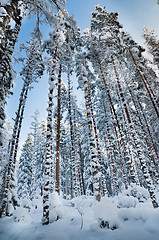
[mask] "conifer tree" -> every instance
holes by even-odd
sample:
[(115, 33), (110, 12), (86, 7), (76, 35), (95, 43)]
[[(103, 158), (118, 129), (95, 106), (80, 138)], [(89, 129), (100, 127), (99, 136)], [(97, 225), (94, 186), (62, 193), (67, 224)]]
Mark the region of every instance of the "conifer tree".
[(101, 197), (100, 188), (100, 182), (101, 172), (99, 158), (96, 144), (95, 139), (95, 133), (93, 128), (93, 124), (92, 115), (89, 102), (89, 97), (88, 78), (88, 71), (85, 65), (85, 60), (82, 55), (81, 57), (79, 54), (76, 59), (77, 65), (77, 69), (76, 71), (79, 78), (79, 82), (84, 89), (85, 102), (87, 114), (87, 118), (89, 130), (88, 134), (89, 136), (90, 149), (91, 159), (91, 164), (93, 180), (93, 184), (94, 194), (96, 198), (97, 201), (100, 201)]
[(36, 38), (36, 28), (32, 35), (32, 39), (30, 40), (29, 45), (26, 49), (27, 56), (26, 57), (21, 74), (23, 76), (23, 80), (24, 82), (22, 90), (19, 101), (19, 104), (14, 123), (12, 138), (10, 144), (9, 153), (9, 157), (7, 171), (7, 177), (5, 185), (5, 189), (4, 194), (2, 207), (1, 211), (2, 215), (8, 215), (8, 202), (12, 202), (9, 200), (7, 200), (9, 191), (11, 191), (11, 192), (10, 196), (14, 198), (14, 196), (12, 196), (12, 192), (14, 184), (14, 177), (15, 171), (16, 159), (18, 148), (20, 133), (22, 125), (22, 123), (26, 101), (28, 94), (28, 92), (32, 83), (37, 81), (37, 78), (41, 76), (43, 72), (44, 68), (44, 66), (42, 62), (41, 50), (41, 46), (39, 42), (39, 39)]
[(34, 113), (33, 120), (31, 124), (31, 128), (33, 131), (32, 136), (33, 134), (33, 148), (32, 165), (32, 172), (31, 189), (31, 200), (34, 200), (35, 196), (35, 194), (37, 186), (36, 187), (37, 183), (37, 178), (36, 180), (37, 172), (37, 161), (39, 157), (38, 154), (39, 156), (39, 145), (40, 141), (39, 136), (39, 124), (38, 117), (39, 113), (37, 109)]
[[(19, 33), (21, 28), (22, 22), (26, 9), (28, 10), (28, 15), (38, 15), (39, 13), (43, 13), (40, 15), (44, 15), (44, 21), (52, 25), (56, 18), (53, 12), (54, 6), (58, 10), (63, 11), (63, 7), (67, 2), (64, 0), (53, 1), (49, 0), (27, 0), (23, 1), (15, 0), (7, 1), (5, 2), (0, 0), (0, 4), (2, 1), (1, 8), (2, 16), (0, 16), (0, 60), (1, 64), (0, 73), (0, 87), (1, 91), (0, 96), (0, 135), (0, 143), (2, 146), (3, 138), (1, 130), (2, 129), (5, 117), (4, 110), (6, 102), (6, 98), (11, 92), (13, 81), (13, 76), (12, 57), (14, 50), (15, 45), (17, 41)], [(16, 22), (15, 23), (15, 27), (12, 27), (12, 21)]]
[(154, 63), (158, 66), (159, 69), (159, 41), (153, 30), (151, 31), (145, 27), (143, 32), (143, 36), (148, 47), (149, 52), (152, 54)]
[[(93, 67), (103, 81), (108, 97), (110, 106), (110, 110), (114, 119), (115, 119), (122, 142), (126, 159), (126, 164), (129, 166), (131, 181), (139, 183), (139, 173), (137, 172), (138, 166), (142, 169), (142, 177), (144, 178), (151, 197), (154, 208), (158, 206), (155, 197), (154, 188), (146, 163), (144, 149), (144, 145), (140, 145), (140, 137), (137, 129), (135, 126), (135, 119), (130, 108), (130, 102), (132, 101), (129, 94), (124, 81), (125, 74), (120, 66), (121, 62), (126, 62), (126, 60), (130, 61), (130, 57), (128, 60), (128, 51), (131, 56), (135, 66), (134, 72), (138, 81), (142, 82), (142, 85), (146, 90), (145, 94), (148, 96), (154, 111), (153, 117), (155, 113), (158, 117), (158, 112), (155, 100), (152, 96), (152, 92), (146, 79), (141, 72), (131, 51), (121, 39), (122, 34), (120, 28), (122, 27), (118, 21), (118, 13), (107, 13), (107, 11), (99, 5), (97, 5), (95, 10), (92, 14), (91, 27), (91, 31), (87, 30), (84, 37), (85, 45), (87, 49), (88, 53), (87, 53)], [(141, 61), (141, 53), (143, 49), (137, 45), (138, 53), (138, 62)], [(137, 158), (134, 159), (134, 146), (137, 153)], [(142, 69), (145, 70), (145, 65), (141, 62)], [(110, 74), (111, 68), (115, 75)], [(131, 79), (133, 77), (130, 71)], [(118, 103), (115, 108), (115, 102)], [(109, 71), (105, 70), (109, 67)], [(120, 68), (120, 72), (119, 74), (118, 68)], [(118, 134), (116, 133), (116, 139)], [(138, 164), (139, 159), (139, 166)]]
[(61, 69), (62, 71), (61, 67), (61, 63), (59, 67), (58, 84), (58, 92), (57, 99), (58, 103), (57, 110), (57, 127), (56, 144), (56, 191), (57, 191), (59, 195), (60, 193), (60, 124), (61, 118), (60, 120), (61, 116), (60, 117), (61, 113)]
[(32, 162), (34, 151), (34, 140), (32, 135), (30, 134), (29, 134), (22, 149), (22, 153), (20, 157), (19, 163), (18, 176), (18, 197), (21, 198), (26, 198), (31, 200), (32, 198), (32, 175), (34, 170), (33, 167)]
[(4, 143), (1, 147), (0, 145), (0, 205), (3, 198), (3, 194), (5, 186), (6, 177), (7, 175), (7, 171), (8, 157), (10, 144), (7, 143), (10, 143), (11, 137), (12, 126), (11, 125), (10, 119), (6, 118), (5, 121), (3, 131), (3, 135)]

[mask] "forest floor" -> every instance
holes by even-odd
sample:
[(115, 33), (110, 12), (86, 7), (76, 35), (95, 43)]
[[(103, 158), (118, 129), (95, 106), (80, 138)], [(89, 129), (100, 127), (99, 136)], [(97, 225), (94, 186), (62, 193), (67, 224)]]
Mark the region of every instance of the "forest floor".
[[(102, 197), (101, 203), (97, 203), (93, 197), (85, 196), (78, 197), (71, 200), (65, 200), (57, 196), (55, 192), (51, 197), (52, 201), (50, 203), (50, 220), (52, 223), (44, 226), (41, 221), (42, 213), (42, 199), (37, 199), (30, 203), (23, 200), (20, 207), (15, 210), (12, 217), (7, 217), (0, 219), (0, 240), (159, 240), (159, 209), (153, 209), (148, 192), (143, 188), (137, 187), (135, 185), (124, 191), (114, 198)], [(29, 206), (29, 211), (24, 206)]]

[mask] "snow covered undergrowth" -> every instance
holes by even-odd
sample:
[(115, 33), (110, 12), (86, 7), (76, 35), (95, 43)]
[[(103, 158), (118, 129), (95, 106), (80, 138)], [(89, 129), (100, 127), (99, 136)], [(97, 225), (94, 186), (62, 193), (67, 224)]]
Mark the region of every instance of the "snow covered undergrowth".
[(52, 200), (50, 204), (50, 219), (52, 223), (46, 226), (41, 225), (42, 211), (42, 199), (36, 200), (32, 203), (23, 201), (21, 207), (17, 209), (12, 217), (6, 217), (0, 220), (0, 239), (3, 240), (76, 240), (140, 240), (159, 240), (159, 229), (158, 225), (159, 221), (159, 209), (153, 209), (147, 190), (133, 185), (128, 189), (124, 191), (114, 198), (103, 197), (100, 203), (95, 201), (94, 197), (83, 196), (75, 198), (71, 200), (65, 200), (58, 197), (55, 192), (51, 197)]

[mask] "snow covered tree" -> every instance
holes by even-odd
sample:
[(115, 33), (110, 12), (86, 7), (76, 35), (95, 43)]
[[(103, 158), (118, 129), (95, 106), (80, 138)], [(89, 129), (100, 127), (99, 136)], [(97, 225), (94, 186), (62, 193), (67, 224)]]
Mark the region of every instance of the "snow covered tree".
[(70, 128), (71, 146), (71, 150), (72, 168), (73, 182), (74, 190), (74, 194), (75, 196), (79, 195), (83, 193), (83, 187), (81, 174), (80, 167), (80, 161), (79, 150), (77, 144), (77, 137), (76, 122), (76, 118), (75, 113), (77, 110), (77, 105), (75, 101), (74, 97), (72, 94), (71, 80), (71, 76), (69, 68), (68, 69), (68, 74), (67, 72), (68, 82), (68, 115)]
[(16, 119), (15, 117), (13, 132), (11, 142), (10, 142), (8, 166), (6, 184), (4, 194), (4, 198), (2, 206), (2, 212), (7, 215), (7, 205), (8, 191), (12, 191), (10, 185), (14, 185), (13, 183), (11, 184), (11, 178), (13, 182), (14, 176), (16, 160), (18, 148), (19, 139), (21, 130), (25, 106), (29, 90), (32, 83), (37, 81), (37, 78), (41, 76), (43, 72), (44, 68), (44, 66), (42, 62), (41, 47), (39, 40), (39, 39), (36, 38), (36, 28), (32, 35), (32, 39), (30, 41), (27, 48), (24, 44), (23, 46), (26, 51), (26, 58), (23, 64), (23, 68), (21, 72), (22, 77), (23, 75), (23, 80), (24, 82), (19, 101), (19, 104), (18, 109), (16, 113)]
[[(1, 0), (0, 3), (1, 7), (0, 26), (0, 60), (1, 64), (0, 71), (0, 87), (1, 91), (0, 96), (0, 142), (1, 146), (3, 142), (2, 129), (5, 117), (4, 110), (6, 102), (6, 97), (11, 93), (10, 89), (12, 88), (13, 73), (12, 62), (12, 56), (14, 49), (15, 44), (17, 41), (18, 36), (22, 22), (23, 16), (23, 7), (25, 4), (20, 1), (5, 1)], [(11, 28), (11, 20), (15, 20), (15, 27)]]
[(47, 129), (46, 122), (43, 120), (42, 120), (39, 125), (38, 135), (39, 141), (37, 142), (38, 146), (38, 157), (36, 163), (37, 161), (36, 168), (36, 195), (41, 195), (42, 197), (43, 193), (44, 177), (44, 172), (45, 157), (46, 151), (46, 127)]
[(100, 157), (98, 153), (96, 140), (95, 137), (95, 133), (93, 127), (93, 117), (90, 106), (90, 96), (88, 82), (88, 71), (85, 65), (86, 65), (84, 57), (85, 56), (77, 56), (76, 58), (76, 62), (77, 66), (76, 69), (77, 75), (79, 78), (79, 83), (84, 90), (85, 101), (88, 125), (89, 129), (88, 135), (89, 135), (90, 150), (91, 158), (91, 164), (93, 179), (93, 184), (94, 194), (96, 198), (97, 201), (100, 201), (101, 197), (100, 188), (100, 179), (101, 175), (100, 162)]
[(63, 194), (64, 199), (69, 199), (73, 197), (73, 188), (72, 173), (71, 168), (72, 170), (71, 163), (71, 159), (70, 138), (69, 129), (67, 125), (62, 121), (61, 122), (61, 132), (60, 143), (60, 147), (61, 165), (60, 163), (61, 168), (60, 173), (61, 185), (61, 190)]
[[(63, 7), (67, 2), (64, 0), (53, 0), (55, 1), (49, 0), (27, 0), (23, 1), (15, 0), (1, 0), (0, 3), (1, 7), (0, 26), (0, 60), (1, 64), (0, 73), (0, 87), (1, 91), (0, 98), (0, 137), (0, 144), (2, 144), (3, 140), (1, 129), (2, 129), (5, 117), (4, 110), (6, 102), (6, 98), (11, 92), (13, 81), (13, 76), (12, 57), (14, 50), (15, 44), (17, 41), (25, 11), (28, 10), (28, 15), (37, 15), (41, 12), (44, 17), (45, 21), (51, 25), (52, 25), (56, 18), (53, 12), (54, 6), (58, 10), (63, 11)], [(12, 23), (13, 20), (15, 23), (15, 27)]]
[(5, 184), (7, 173), (8, 156), (9, 152), (9, 146), (11, 145), (7, 144), (10, 142), (11, 137), (11, 133), (12, 129), (11, 122), (7, 117), (5, 120), (3, 131), (3, 135), (4, 143), (1, 147), (0, 145), (0, 176), (0, 180), (1, 178), (0, 183), (0, 205), (3, 198), (3, 194), (5, 186)]
[(20, 157), (19, 163), (18, 176), (18, 197), (21, 198), (26, 198), (31, 200), (32, 198), (32, 175), (34, 170), (33, 167), (32, 160), (33, 162), (34, 148), (34, 139), (32, 135), (30, 134), (29, 134), (22, 149), (22, 153)]
[(34, 119), (31, 125), (32, 132), (30, 133), (29, 134), (23, 146), (22, 152), (20, 157), (18, 173), (18, 197), (21, 198), (27, 198), (31, 200), (32, 201), (40, 196), (42, 196), (43, 190), (43, 184), (44, 162), (45, 151), (46, 133), (46, 124), (43, 120), (41, 123), (38, 120), (38, 111), (35, 111), (35, 113), (33, 117)]
[(58, 66), (62, 65), (62, 68), (69, 59), (73, 52), (69, 51), (66, 52), (67, 46), (72, 47), (68, 42), (68, 35), (67, 30), (72, 31), (73, 36), (76, 29), (74, 26), (75, 22), (71, 16), (70, 18), (66, 10), (65, 12), (60, 12), (57, 16), (57, 20), (53, 30), (50, 34), (50, 39), (45, 41), (44, 46), (44, 48), (51, 56), (52, 57), (48, 64), (49, 74), (50, 74), (49, 83), (48, 107), (47, 109), (48, 113), (47, 122), (47, 136), (46, 155), (46, 159), (45, 163), (46, 167), (45, 174), (45, 184), (44, 188), (43, 205), (43, 224), (48, 224), (49, 222), (49, 188), (50, 184), (49, 179), (49, 167), (53, 161), (52, 144), (52, 125), (53, 103), (53, 91), (55, 87), (55, 85), (56, 75), (55, 75), (57, 67)]
[(155, 35), (154, 31), (151, 31), (145, 27), (144, 29), (143, 36), (145, 40), (146, 44), (148, 47), (149, 52), (152, 54), (154, 62), (158, 67), (159, 69), (159, 40), (158, 40), (156, 35)]
[(37, 178), (36, 180), (37, 170), (37, 164), (39, 157), (39, 149), (40, 145), (39, 128), (39, 124), (38, 117), (39, 113), (37, 109), (34, 113), (33, 120), (31, 124), (31, 128), (33, 131), (32, 136), (33, 134), (33, 148), (32, 165), (32, 178), (31, 185), (32, 183), (31, 192), (31, 200), (34, 200), (35, 196), (36, 188), (37, 188), (36, 184)]
[(59, 67), (58, 84), (58, 88), (57, 103), (58, 101), (57, 106), (57, 127), (56, 144), (56, 191), (57, 191), (59, 195), (60, 193), (60, 130), (61, 114), (61, 73), (62, 69), (61, 68), (61, 63)]
[[(99, 77), (103, 81), (108, 98), (112, 118), (115, 119), (118, 128), (115, 136), (117, 140), (119, 133), (122, 141), (122, 147), (120, 147), (124, 153), (124, 161), (129, 169), (131, 181), (139, 184), (139, 180), (141, 172), (138, 172), (138, 168), (142, 168), (142, 177), (143, 177), (150, 194), (154, 208), (158, 206), (155, 197), (154, 187), (146, 164), (144, 147), (141, 143), (141, 132), (136, 127), (136, 122), (134, 116), (134, 114), (131, 109), (131, 103), (132, 101), (125, 83), (125, 79), (129, 74), (131, 82), (134, 77), (131, 70), (126, 74), (121, 66), (121, 64), (131, 60), (128, 56), (128, 51), (131, 56), (135, 68), (134, 72), (138, 81), (142, 81), (142, 86), (146, 88), (146, 92), (153, 107), (154, 112), (158, 117), (158, 112), (155, 101), (150, 92), (147, 84), (142, 74), (130, 49), (122, 39), (121, 27), (122, 27), (118, 21), (118, 13), (107, 13), (106, 9), (101, 7), (100, 5), (97, 5), (95, 10), (92, 14), (91, 26), (91, 30), (86, 30), (85, 33), (84, 39), (87, 50), (87, 57), (91, 62), (95, 72), (98, 73)], [(138, 62), (142, 64), (140, 56), (143, 49), (138, 46)], [(146, 68), (146, 65), (142, 66)], [(116, 174), (114, 173), (114, 178)], [(119, 151), (119, 144), (118, 149)]]

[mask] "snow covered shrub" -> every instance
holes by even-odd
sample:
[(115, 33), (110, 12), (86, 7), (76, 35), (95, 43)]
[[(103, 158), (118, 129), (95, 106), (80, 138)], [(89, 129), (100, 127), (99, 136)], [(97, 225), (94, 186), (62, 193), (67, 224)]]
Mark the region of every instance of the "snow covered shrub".
[(136, 184), (132, 183), (127, 190), (123, 191), (122, 194), (122, 195), (131, 196), (132, 196), (138, 199), (139, 202), (144, 202), (150, 198), (150, 196), (148, 190), (143, 187), (137, 186)]
[(60, 197), (57, 192), (53, 192), (50, 196), (50, 223), (51, 223), (58, 220), (59, 219), (63, 218), (64, 214), (64, 209), (61, 203)]
[(132, 196), (121, 196), (119, 200), (118, 201), (118, 207), (121, 208), (125, 208), (136, 207), (137, 202), (138, 204), (138, 199)]
[(20, 198), (19, 202), (21, 207), (24, 208), (28, 209), (29, 212), (32, 207), (32, 203), (30, 199), (26, 198)]
[(28, 223), (26, 222), (30, 223), (31, 221), (31, 217), (30, 217), (27, 209), (22, 207), (17, 207), (13, 214), (13, 215), (15, 222), (23, 222)]
[(103, 228), (107, 228), (113, 230), (117, 229), (120, 226), (117, 214), (117, 207), (115, 203), (113, 203), (111, 199), (107, 197), (103, 197), (100, 202), (95, 205), (94, 208), (94, 212), (99, 222), (100, 227)]

